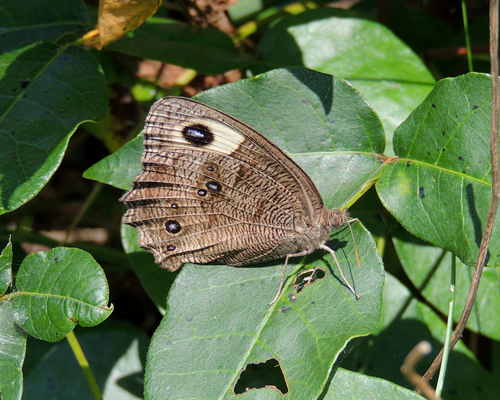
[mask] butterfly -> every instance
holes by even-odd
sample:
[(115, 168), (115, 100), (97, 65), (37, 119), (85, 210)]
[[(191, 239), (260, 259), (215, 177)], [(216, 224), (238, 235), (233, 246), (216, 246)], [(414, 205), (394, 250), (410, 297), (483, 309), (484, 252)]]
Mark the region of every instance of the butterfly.
[(319, 192), (309, 176), (296, 163), (274, 144), (251, 127), (223, 112), (191, 99), (176, 97), (165, 97), (155, 103), (147, 116), (144, 129), (144, 151), (142, 157), (142, 172), (135, 178), (132, 189), (120, 199), (129, 208), (123, 218), (123, 222), (137, 228), (139, 245), (153, 254), (157, 264), (170, 271), (175, 271), (185, 263), (218, 263), (236, 267), (285, 258), (283, 273), (278, 292), (270, 305), (280, 297), (289, 258), (307, 255), (321, 248), (332, 255), (347, 286), (355, 296), (359, 297), (342, 272), (334, 251), (325, 244), (333, 230), (350, 222), (347, 210), (325, 208)]

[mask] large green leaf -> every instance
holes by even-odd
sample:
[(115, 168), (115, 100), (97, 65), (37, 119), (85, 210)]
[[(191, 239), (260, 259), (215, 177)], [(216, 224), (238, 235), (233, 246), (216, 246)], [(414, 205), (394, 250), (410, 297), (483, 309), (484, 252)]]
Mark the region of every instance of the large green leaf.
[(41, 252), (31, 254), (24, 259), (17, 275), (16, 284), (18, 290), (13, 297), (12, 308), (16, 323), (31, 335), (39, 339), (53, 342), (61, 340), (78, 324), (85, 327), (95, 326), (102, 322), (111, 314), (113, 307), (108, 307), (109, 290), (104, 273), (100, 267), (90, 255), (83, 250), (60, 247), (45, 253)]
[(362, 18), (350, 12), (328, 8), (320, 8), (283, 19), (266, 33), (259, 45), (259, 53), (263, 63), (259, 70), (293, 65), (306, 67), (346, 79), (364, 95), (372, 105), (382, 120), (387, 134), (387, 143), (386, 154), (392, 154), (391, 140), (393, 131), (425, 97), (432, 88), (435, 82), (432, 76), (418, 56), (389, 30), (381, 24)]
[[(277, 290), (281, 275), (282, 262), (274, 262), (272, 266), (243, 268), (186, 265), (177, 278), (169, 294), (166, 313), (152, 340), (146, 370), (145, 399), (214, 398), (236, 398), (233, 389), (244, 369), (250, 364), (262, 363), (270, 359), (277, 359), (287, 383), (290, 398), (316, 398), (323, 391), (333, 364), (351, 338), (367, 335), (373, 331), (378, 323), (383, 276), (383, 269), (370, 234), (359, 224), (353, 226), (359, 253), (363, 255), (360, 269), (356, 264), (356, 258), (350, 232), (347, 227), (338, 232), (329, 244), (335, 249), (342, 267), (362, 298), (358, 301), (341, 280), (334, 262), (321, 251), (289, 265), (290, 272), (296, 273), (302, 268), (323, 267), (327, 272), (325, 278), (306, 287), (295, 296), (289, 280), (278, 302), (270, 308), (268, 304)], [(281, 399), (283, 394), (272, 388), (259, 389), (257, 396), (261, 399)], [(241, 395), (242, 399), (255, 398), (255, 390)]]
[[(307, 287), (294, 299), (290, 278), (280, 299), (271, 310), (268, 305), (277, 289), (281, 273), (282, 259), (265, 268), (237, 268), (218, 266), (186, 266), (178, 277), (170, 293), (165, 317), (155, 336), (149, 356), (146, 390), (146, 398), (179, 398), (188, 394), (203, 393), (207, 397), (232, 396), (232, 390), (246, 364), (258, 363), (274, 357), (280, 364), (292, 395), (307, 398), (317, 396), (323, 389), (334, 362), (348, 340), (371, 332), (377, 323), (382, 272), (381, 262), (371, 237), (359, 224), (355, 224), (354, 232), (361, 256), (361, 268), (357, 268), (349, 229), (343, 228), (330, 244), (339, 251), (340, 262), (362, 299), (358, 302), (340, 280), (333, 260), (320, 252), (303, 260), (292, 260), (290, 273), (316, 266), (326, 268), (326, 277)], [(379, 164), (378, 157), (385, 145), (381, 123), (363, 98), (347, 83), (331, 76), (300, 68), (273, 71), (255, 78), (222, 87), (200, 94), (197, 98), (242, 120), (260, 131), (286, 151), (311, 175), (329, 207), (338, 207), (358, 188)], [(278, 396), (282, 396), (275, 389), (262, 389), (258, 395)], [(189, 363), (180, 363), (180, 358), (194, 360)], [(253, 396), (250, 391), (242, 396)]]
[[(394, 150), (400, 161), (395, 165), (388, 166), (382, 179), (377, 183), (377, 189), (384, 205), (399, 221), (412, 234), (439, 247), (453, 252), (465, 265), (473, 265), (476, 259), (489, 208), (491, 193), (491, 169), (489, 145), (491, 106), (491, 78), (483, 74), (472, 73), (467, 75), (440, 81), (426, 99), (397, 130), (394, 137)], [(500, 258), (500, 220), (496, 219), (486, 262), (487, 266), (498, 266)]]
[[(186, 394), (210, 392), (209, 398), (231, 394), (240, 374), (247, 364), (263, 362), (275, 356), (281, 366), (292, 394), (305, 398), (317, 396), (323, 390), (334, 362), (350, 338), (369, 334), (377, 324), (382, 277), (382, 264), (370, 235), (358, 224), (354, 224), (354, 233), (361, 257), (361, 268), (357, 267), (350, 231), (345, 226), (329, 244), (337, 250), (344, 271), (362, 298), (358, 302), (340, 278), (333, 259), (321, 251), (302, 260), (295, 259), (290, 265), (289, 274), (315, 266), (326, 268), (326, 277), (308, 286), (294, 298), (290, 278), (280, 299), (272, 309), (267, 305), (277, 290), (284, 260), (278, 260), (263, 267), (239, 268), (216, 266), (185, 266), (172, 287), (164, 319), (156, 334), (149, 358), (146, 393), (148, 398), (180, 398)], [(380, 164), (378, 158), (385, 145), (381, 122), (360, 94), (342, 79), (301, 68), (292, 68), (273, 71), (251, 79), (220, 87), (198, 95), (198, 99), (242, 120), (260, 131), (288, 153), (311, 175), (329, 208), (340, 207)], [(141, 164), (136, 144), (114, 154), (113, 165), (126, 165), (118, 160), (122, 157), (133, 171)], [(153, 279), (147, 280), (148, 271), (140, 278), (158, 304), (168, 289)], [(92, 170), (93, 177), (122, 187), (130, 187), (130, 182), (121, 183), (109, 175), (110, 162), (103, 162), (100, 177), (98, 168)], [(131, 244), (127, 234), (126, 244), (132, 254), (142, 255)], [(279, 393), (273, 389), (262, 389), (272, 397)], [(180, 363), (180, 358), (189, 359), (191, 363)], [(139, 269), (144, 255), (136, 263)], [(174, 373), (166, 381), (163, 376)], [(315, 376), (313, 383), (309, 382), (311, 375)]]
[(108, 97), (102, 70), (95, 60), (85, 49), (74, 46), (62, 48), (50, 43), (43, 43), (32, 45), (0, 55), (0, 145), (3, 155), (0, 159), (0, 214), (16, 209), (36, 195), (44, 186), (58, 167), (66, 150), (69, 139), (78, 126), (85, 121), (99, 121), (104, 119), (106, 113)]
[(1, 35), (0, 36), (0, 54), (9, 52), (19, 47), (32, 43), (40, 41), (54, 42), (64, 35), (85, 30), (89, 24), (87, 18), (87, 14), (83, 2), (79, 0), (16, 0), (14, 1), (4, 1), (1, 3), (0, 16)]
[(229, 70), (243, 68), (249, 65), (253, 60), (250, 56), (238, 54), (231, 39), (223, 33), (215, 29), (205, 29), (178, 22), (174, 20), (153, 17), (147, 20), (143, 25), (123, 38), (109, 45), (108, 49), (117, 51), (143, 58), (156, 60), (196, 70), (201, 73), (212, 74), (220, 74)]

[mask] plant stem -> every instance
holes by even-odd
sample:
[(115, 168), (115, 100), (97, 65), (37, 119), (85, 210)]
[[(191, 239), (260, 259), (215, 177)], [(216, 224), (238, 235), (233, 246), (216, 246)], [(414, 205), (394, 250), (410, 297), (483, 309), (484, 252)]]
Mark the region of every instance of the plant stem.
[(462, 6), (462, 10), (464, 29), (466, 45), (467, 53), (468, 64), (469, 72), (473, 72), (474, 71), (473, 66), (472, 56), (470, 42), (468, 27), (467, 13), (465, 0), (461, 1)]
[(446, 374), (448, 361), (450, 350), (450, 342), (453, 326), (453, 321), (455, 298), (456, 265), (456, 256), (452, 254), (451, 276), (450, 281), (451, 300), (449, 306), (446, 335), (445, 341), (444, 348), (443, 360), (436, 388), (436, 396), (441, 397), (443, 387)]
[(73, 330), (66, 337), (71, 348), (86, 378), (91, 390), (93, 395), (96, 400), (102, 400), (103, 398), (94, 376), (90, 368), (89, 364)]

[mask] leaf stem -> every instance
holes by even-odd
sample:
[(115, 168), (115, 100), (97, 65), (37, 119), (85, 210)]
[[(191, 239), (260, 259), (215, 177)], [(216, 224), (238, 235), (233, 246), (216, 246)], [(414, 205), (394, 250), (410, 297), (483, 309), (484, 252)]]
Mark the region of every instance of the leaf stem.
[(91, 370), (88, 362), (76, 336), (72, 330), (66, 337), (71, 348), (86, 378), (95, 399), (98, 400), (102, 400), (103, 398), (94, 376)]

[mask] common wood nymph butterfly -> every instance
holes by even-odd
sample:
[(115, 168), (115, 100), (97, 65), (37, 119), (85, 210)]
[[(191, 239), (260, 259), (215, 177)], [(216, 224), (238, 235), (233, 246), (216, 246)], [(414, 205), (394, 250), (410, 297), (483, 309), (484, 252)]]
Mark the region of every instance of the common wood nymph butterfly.
[(137, 228), (139, 245), (152, 253), (157, 263), (163, 268), (174, 272), (186, 262), (201, 264), (213, 262), (233, 266), (242, 266), (286, 257), (280, 289), (271, 305), (279, 296), (289, 258), (309, 254), (320, 248), (331, 253), (347, 286), (359, 298), (343, 274), (334, 252), (324, 244), (334, 229), (348, 223), (348, 214), (346, 210), (324, 208), (322, 198), (309, 176), (290, 158), (272, 143), (255, 130), (242, 122), (214, 108), (190, 99), (166, 96), (155, 103), (147, 116), (144, 131), (144, 152), (142, 156), (143, 171), (135, 178), (133, 188), (120, 199), (129, 207), (122, 221)]

